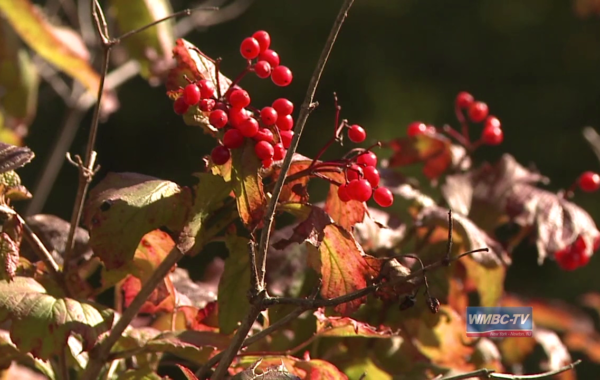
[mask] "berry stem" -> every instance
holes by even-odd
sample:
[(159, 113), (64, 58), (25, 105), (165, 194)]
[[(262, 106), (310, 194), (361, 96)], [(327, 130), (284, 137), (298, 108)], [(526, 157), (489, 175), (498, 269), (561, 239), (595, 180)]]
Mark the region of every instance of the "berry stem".
[[(326, 143), (320, 150), (315, 157), (312, 162), (308, 169), (309, 169), (313, 168), (318, 160), (333, 143), (339, 139), (339, 136), (342, 131), (346, 125), (347, 124), (346, 120), (343, 120), (342, 122), (337, 128), (333, 137), (330, 138)], [(338, 119), (338, 115), (336, 115), (336, 123)]]
[(350, 160), (357, 156), (366, 152), (369, 152), (373, 150), (373, 148), (382, 146), (382, 143), (378, 141), (372, 145), (366, 148), (355, 148), (346, 153), (343, 157), (343, 160)]
[(252, 68), (251, 61), (248, 61), (248, 64), (246, 68), (240, 72), (236, 78), (232, 81), (229, 87), (223, 96), (227, 97), (233, 89), (246, 75), (252, 71), (251, 68)]
[(469, 126), (467, 121), (460, 107), (456, 104), (455, 107), (455, 112), (457, 119), (461, 125), (462, 137), (463, 137), (465, 142), (466, 142), (465, 147), (469, 145), (470, 145), (469, 130)]
[(473, 147), (470, 142), (467, 135), (466, 139), (465, 136), (461, 134), (449, 125), (444, 125), (443, 127), (443, 131), (453, 138), (460, 144), (465, 147), (469, 152), (470, 151), (474, 148)]
[(221, 99), (222, 95), (221, 93), (220, 78), (220, 64), (222, 60), (221, 56), (215, 60), (214, 64), (215, 68), (215, 79), (216, 83), (217, 99)]

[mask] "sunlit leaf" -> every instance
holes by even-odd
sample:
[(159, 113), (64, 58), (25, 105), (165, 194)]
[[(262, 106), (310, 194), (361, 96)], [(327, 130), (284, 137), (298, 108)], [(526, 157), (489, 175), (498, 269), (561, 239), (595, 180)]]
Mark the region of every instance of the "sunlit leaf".
[(363, 222), (356, 224), (353, 229), (355, 236), (365, 251), (371, 252), (375, 252), (379, 250), (388, 250), (396, 246), (403, 238), (406, 232), (406, 224), (404, 224), (395, 216), (386, 212), (369, 207), (368, 211), (369, 217), (366, 217)]
[(225, 261), (225, 269), (219, 283), (218, 299), (220, 332), (227, 334), (231, 333), (236, 330), (240, 322), (246, 315), (251, 307), (247, 297), (248, 290), (250, 289), (250, 275), (249, 252), (248, 239), (229, 234), (226, 238), (226, 245), (229, 252), (229, 256)]
[(351, 379), (360, 379), (364, 374), (366, 379), (392, 380), (392, 375), (386, 372), (377, 366), (371, 358), (367, 357), (363, 357), (362, 360), (354, 360), (350, 363), (348, 363), (348, 366), (343, 369), (345, 374)]
[[(300, 202), (306, 198), (304, 193), (309, 180), (310, 176), (306, 175), (292, 181), (286, 182), (283, 187), (279, 199), (280, 202)], [(311, 165), (312, 160), (297, 153), (296, 152), (292, 158), (292, 163), (288, 172), (287, 177), (300, 173), (307, 169)], [(281, 171), (281, 165), (283, 161), (273, 162), (269, 175), (272, 176), (273, 182), (277, 180)]]
[(364, 221), (367, 211), (366, 203), (353, 200), (346, 202), (341, 201), (338, 195), (338, 186), (331, 184), (325, 204), (325, 210), (337, 224), (350, 231), (354, 225)]
[(173, 231), (181, 230), (191, 203), (191, 193), (186, 189), (181, 189), (177, 184), (147, 176), (133, 173), (109, 173), (91, 192), (85, 207), (85, 223), (90, 231), (90, 244), (94, 250), (94, 254), (100, 258), (108, 269), (118, 268), (131, 260), (142, 237), (147, 233), (153, 230), (164, 226)]
[[(265, 372), (272, 372), (275, 374), (280, 371), (279, 377), (272, 377), (275, 379), (285, 379), (294, 380), (297, 378), (289, 375), (294, 375), (302, 379), (317, 379), (340, 380), (346, 380), (349, 378), (332, 364), (326, 361), (318, 359), (308, 360), (303, 360), (290, 356), (266, 356), (262, 357), (252, 356), (245, 356), (240, 359), (240, 366), (246, 367), (254, 365), (253, 369)], [(252, 379), (252, 377), (240, 377), (237, 379)]]
[(259, 170), (262, 164), (258, 159), (254, 151), (254, 143), (248, 139), (244, 147), (237, 149), (232, 152), (232, 175), (233, 189), (236, 196), (237, 207), (241, 218), (245, 225), (251, 228), (258, 225), (262, 220), (266, 207), (266, 198), (264, 193), (262, 179), (259, 174)]
[(317, 323), (316, 335), (326, 337), (354, 337), (377, 338), (388, 338), (395, 335), (390, 328), (384, 327), (379, 329), (365, 322), (361, 322), (348, 317), (344, 317), (326, 316), (321, 308), (314, 313)]
[(97, 341), (99, 336), (111, 328), (114, 315), (112, 310), (94, 304), (86, 301), (80, 301), (69, 298), (57, 297), (48, 294), (44, 288), (32, 278), (15, 277), (13, 282), (0, 281), (0, 321), (12, 320), (10, 335), (12, 340), (22, 352), (30, 352), (36, 357), (43, 359), (48, 359), (55, 354), (61, 354), (66, 346), (67, 338), (73, 333), (80, 335), (83, 339), (84, 350), (90, 350)]
[[(16, 32), (35, 52), (58, 68), (79, 81), (92, 93), (97, 93), (100, 79), (98, 74), (89, 63), (89, 58), (82, 56), (82, 51), (75, 49), (84, 45), (80, 40), (78, 44), (71, 40), (65, 40), (60, 30), (51, 25), (34, 5), (28, 0), (0, 0), (0, 10)], [(71, 33), (70, 37), (75, 36)]]
[[(19, 168), (30, 162), (35, 156), (33, 152), (27, 147), (19, 147), (4, 143), (0, 143), (0, 173), (6, 173)], [(20, 185), (20, 180), (17, 175), (11, 182), (7, 182), (9, 178), (4, 176), (2, 179), (2, 185), (6, 187)], [(18, 183), (13, 182), (18, 179)]]
[[(175, 38), (173, 30), (174, 22), (172, 18), (131, 36), (123, 41), (131, 57), (137, 60), (141, 66), (141, 75), (157, 84), (166, 73), (172, 58), (172, 50)], [(119, 28), (122, 34), (137, 29), (168, 16), (173, 13), (170, 2), (166, 0), (111, 0), (110, 4)]]

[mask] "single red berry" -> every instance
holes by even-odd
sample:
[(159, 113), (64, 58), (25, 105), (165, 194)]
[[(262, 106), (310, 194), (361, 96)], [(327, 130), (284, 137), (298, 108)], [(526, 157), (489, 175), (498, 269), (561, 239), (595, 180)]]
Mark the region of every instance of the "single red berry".
[(362, 168), (358, 165), (353, 163), (346, 170), (346, 177), (348, 181), (351, 181), (356, 180), (362, 178), (363, 174), (363, 172)]
[(428, 128), (424, 123), (417, 121), (410, 123), (407, 129), (407, 134), (409, 137), (413, 137), (422, 134), (426, 132)]
[(213, 110), (215, 106), (216, 102), (214, 99), (203, 99), (199, 101), (198, 106), (199, 109), (204, 112), (209, 112)]
[(200, 89), (202, 99), (212, 98), (215, 94), (216, 90), (214, 83), (212, 81), (205, 79), (199, 81), (197, 85)]
[(272, 145), (268, 142), (266, 141), (261, 141), (257, 142), (254, 148), (255, 152), (257, 156), (260, 160), (272, 159), (274, 155), (274, 149)]
[(183, 90), (182, 97), (188, 106), (193, 106), (197, 104), (200, 100), (201, 96), (201, 92), (199, 87), (195, 84), (188, 84)]
[(590, 171), (586, 171), (579, 176), (578, 183), (580, 189), (586, 192), (593, 192), (597, 191), (600, 187), (600, 175), (594, 172)]
[(263, 52), (259, 54), (258, 60), (261, 61), (265, 61), (269, 63), (271, 67), (272, 68), (276, 68), (280, 63), (280, 58), (278, 54), (274, 51), (270, 49), (268, 49)]
[(253, 59), (257, 57), (261, 51), (259, 43), (256, 39), (252, 37), (248, 37), (243, 40), (240, 46), (240, 52), (242, 56), (246, 59)]
[(277, 161), (282, 160), (284, 157), (286, 153), (286, 151), (282, 143), (279, 143), (274, 145), (274, 154), (273, 159)]
[(258, 41), (260, 49), (260, 52), (263, 52), (269, 48), (271, 42), (271, 38), (268, 32), (264, 31), (265, 30), (261, 30), (256, 32), (255, 32), (252, 37)]
[(272, 131), (267, 128), (260, 128), (257, 133), (252, 137), (257, 141), (266, 141), (270, 143), (274, 142), (274, 137)]
[(572, 243), (572, 249), (575, 251), (584, 251), (587, 249), (587, 245), (582, 235), (579, 235), (576, 240)]
[(189, 107), (189, 106), (185, 101), (182, 96), (178, 98), (174, 102), (173, 106), (174, 112), (179, 115), (183, 115), (184, 114), (188, 111)]
[(471, 104), (468, 109), (468, 115), (471, 120), (476, 123), (482, 122), (488, 115), (489, 110), (487, 104), (483, 102), (478, 101)]
[(351, 125), (348, 130), (348, 136), (351, 141), (355, 143), (359, 143), (363, 142), (366, 138), (366, 132), (361, 126), (354, 124), (356, 125)]
[(258, 61), (254, 66), (254, 71), (259, 78), (264, 79), (270, 76), (272, 71), (271, 65), (266, 61)]
[(351, 198), (360, 202), (365, 202), (371, 198), (372, 194), (372, 187), (370, 183), (365, 179), (357, 179), (349, 182), (348, 185), (348, 194)]
[(209, 116), (209, 123), (215, 127), (215, 128), (220, 129), (224, 127), (226, 125), (228, 121), (228, 117), (226, 112), (220, 109), (216, 109), (211, 112)]
[(263, 168), (270, 168), (274, 161), (271, 157), (270, 159), (268, 159), (262, 160), (262, 164)]
[(498, 127), (488, 126), (482, 130), (481, 140), (487, 145), (498, 145), (502, 143), (503, 139), (503, 132), (501, 128)]
[(274, 84), (278, 86), (284, 87), (289, 85), (292, 81), (293, 77), (292, 72), (289, 68), (285, 66), (280, 65), (272, 69), (271, 78)]
[(290, 147), (291, 143), (294, 133), (293, 131), (280, 131), (281, 142), (283, 145), (285, 149), (288, 149)]
[(289, 100), (285, 98), (280, 98), (276, 100), (272, 103), (272, 107), (276, 110), (279, 116), (291, 115), (293, 113), (294, 107), (293, 103)]
[(243, 136), (251, 138), (255, 137), (259, 130), (259, 123), (254, 118), (250, 117), (243, 121), (237, 128), (241, 133)]
[(342, 185), (338, 187), (338, 196), (342, 202), (347, 202), (353, 199), (348, 195), (348, 185), (346, 184), (342, 184)]
[(214, 148), (213, 149), (211, 153), (211, 158), (214, 164), (218, 165), (222, 165), (224, 164), (230, 159), (231, 155), (229, 149), (223, 146), (219, 145)]
[(499, 119), (494, 116), (488, 116), (486, 119), (484, 124), (484, 128), (490, 127), (501, 128), (501, 124)]
[(250, 117), (249, 113), (246, 110), (242, 109), (237, 109), (233, 108), (229, 110), (229, 124), (234, 127), (237, 128), (246, 120)]
[(261, 121), (264, 125), (269, 126), (274, 125), (277, 121), (278, 117), (278, 113), (277, 112), (274, 108), (270, 107), (265, 107), (261, 110), (260, 115)]
[(363, 169), (363, 175), (366, 180), (370, 183), (373, 188), (377, 187), (379, 185), (380, 177), (379, 171), (374, 167), (372, 166), (368, 166), (364, 168)]
[(292, 116), (290, 115), (287, 115), (283, 116), (279, 116), (276, 122), (277, 127), (282, 131), (289, 131), (293, 129), (294, 121)]
[(376, 154), (370, 151), (361, 154), (357, 156), (356, 161), (357, 163), (362, 165), (367, 166), (375, 167), (377, 164), (377, 158)]
[(223, 142), (224, 146), (230, 149), (236, 149), (241, 147), (244, 143), (244, 137), (239, 130), (235, 129), (229, 129), (224, 133), (223, 138)]
[(380, 187), (375, 190), (373, 197), (376, 203), (382, 207), (389, 207), (393, 204), (394, 198), (392, 193), (388, 188), (382, 187)]
[(554, 253), (554, 257), (557, 263), (562, 270), (571, 271), (577, 269), (579, 266), (579, 259), (573, 253), (570, 247), (567, 247)]
[(247, 107), (251, 103), (251, 99), (247, 91), (240, 89), (236, 89), (231, 92), (228, 99), (233, 109), (234, 108), (239, 109)]
[(456, 106), (461, 109), (465, 109), (469, 108), (474, 101), (474, 97), (469, 93), (463, 91), (458, 94), (456, 98)]

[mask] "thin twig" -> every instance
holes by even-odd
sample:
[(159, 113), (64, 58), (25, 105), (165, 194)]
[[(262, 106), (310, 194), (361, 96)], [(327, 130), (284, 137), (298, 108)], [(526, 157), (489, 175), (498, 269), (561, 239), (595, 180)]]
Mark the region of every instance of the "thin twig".
[(475, 377), (487, 379), (497, 379), (520, 380), (527, 380), (540, 379), (553, 376), (567, 371), (572, 369), (576, 366), (581, 363), (581, 359), (577, 361), (555, 370), (542, 373), (529, 375), (518, 375), (498, 373), (491, 369), (481, 369), (466, 373), (463, 374), (439, 378), (439, 380), (455, 380), (470, 379)]
[(310, 81), (304, 101), (301, 108), (297, 123), (294, 129), (294, 135), (282, 165), (281, 170), (273, 191), (264, 220), (264, 225), (261, 234), (257, 259), (258, 264), (257, 267), (259, 275), (260, 285), (264, 286), (264, 282), (266, 267), (266, 260), (271, 231), (277, 204), (288, 172), (292, 162), (292, 158), (297, 149), (305, 125), (313, 106), (315, 93), (324, 69), (340, 30), (347, 16), (347, 13), (355, 0), (345, 0), (337, 16), (318, 61)]
[(123, 313), (121, 317), (115, 324), (107, 338), (102, 341), (99, 345), (96, 345), (89, 355), (90, 359), (81, 378), (84, 379), (96, 379), (107, 359), (111, 349), (121, 336), (127, 327), (139, 311), (150, 295), (158, 285), (171, 270), (172, 268), (184, 255), (176, 246), (169, 253), (153, 273), (141, 289), (127, 309)]
[(23, 227), (24, 237), (38, 257), (43, 261), (52, 277), (58, 280), (60, 278), (59, 273), (59, 267), (55, 260), (36, 234), (31, 229), (24, 219), (17, 213), (16, 216)]

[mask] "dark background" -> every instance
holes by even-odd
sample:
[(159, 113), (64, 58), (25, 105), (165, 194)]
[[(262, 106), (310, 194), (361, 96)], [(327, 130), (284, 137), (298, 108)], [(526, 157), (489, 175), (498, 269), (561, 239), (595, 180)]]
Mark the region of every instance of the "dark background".
[[(581, 135), (583, 126), (600, 127), (600, 16), (583, 17), (574, 11), (574, 1), (520, 0), (357, 0), (341, 33), (315, 98), (322, 104), (309, 119), (299, 151), (307, 156), (316, 153), (333, 128), (333, 91), (338, 92), (343, 108), (342, 117), (366, 127), (370, 140), (384, 140), (403, 135), (409, 122), (419, 120), (439, 126), (445, 123), (457, 125), (453, 112), (454, 96), (464, 89), (489, 104), (492, 113), (501, 119), (506, 139), (502, 146), (486, 148), (477, 154), (477, 160), (495, 160), (504, 152), (511, 152), (524, 166), (532, 163), (553, 180), (549, 187), (554, 190), (568, 187), (583, 170), (599, 170), (599, 162)], [(187, 126), (175, 115), (162, 87), (151, 88), (139, 77), (118, 88), (121, 109), (100, 126), (97, 149), (102, 170), (98, 180), (108, 171), (133, 171), (186, 183), (191, 181), (190, 173), (200, 169), (202, 156), (208, 153), (215, 142), (196, 128)], [(309, 79), (341, 2), (330, 0), (259, 0), (244, 14), (235, 20), (191, 35), (187, 38), (211, 57), (224, 57), (223, 72), (233, 78), (245, 65), (238, 52), (240, 40), (261, 28), (271, 33), (273, 47), (294, 73), (293, 84), (287, 88), (278, 88), (268, 80), (262, 81), (250, 76), (241, 83), (251, 94), (254, 105), (265, 105), (284, 95), (300, 105)], [(530, 296), (555, 297), (573, 301), (587, 291), (600, 291), (600, 261), (594, 257), (588, 266), (573, 272), (561, 272), (551, 260), (541, 267), (536, 264), (536, 251), (534, 245), (524, 244), (517, 251), (507, 281), (507, 290)], [(57, 97), (41, 100), (36, 119), (26, 142), (37, 154), (36, 160), (21, 171), (26, 186), (33, 187), (59, 128), (66, 107)], [(65, 164), (44, 211), (69, 219), (76, 188), (76, 169)], [(596, 220), (600, 220), (599, 194), (577, 194), (574, 201), (588, 210)], [(71, 153), (83, 153), (91, 118), (89, 114), (83, 121)], [(196, 5), (184, 1), (173, 1), (174, 10)], [(344, 151), (332, 149), (328, 158)]]

